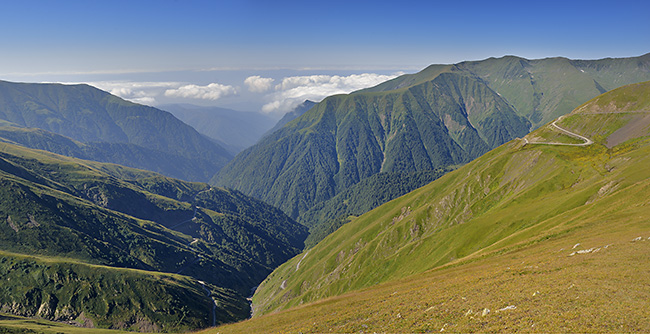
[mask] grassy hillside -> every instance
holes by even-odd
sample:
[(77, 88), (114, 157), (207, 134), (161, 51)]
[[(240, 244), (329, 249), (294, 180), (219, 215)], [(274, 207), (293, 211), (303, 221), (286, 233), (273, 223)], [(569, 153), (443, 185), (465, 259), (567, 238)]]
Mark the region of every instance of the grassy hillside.
[[(535, 322), (549, 325), (534, 330), (551, 329), (570, 315), (553, 318), (557, 308), (570, 312), (578, 312), (580, 306), (593, 301), (594, 308), (609, 302), (606, 291), (589, 292), (589, 287), (597, 285), (582, 281), (564, 268), (565, 261), (582, 269), (580, 260), (594, 252), (609, 254), (609, 240), (616, 245), (616, 257), (595, 258), (596, 263), (587, 267), (584, 272), (591, 283), (604, 276), (613, 284), (619, 279), (627, 290), (639, 283), (628, 275), (641, 276), (639, 259), (647, 253), (647, 248), (631, 246), (628, 241), (641, 235), (645, 241), (650, 226), (645, 218), (649, 213), (646, 201), (650, 177), (650, 131), (648, 127), (615, 146), (607, 147), (609, 136), (634, 123), (634, 118), (646, 113), (617, 110), (605, 114), (617, 121), (605, 124), (588, 120), (593, 115), (583, 111), (626, 100), (625, 105), (644, 107), (650, 93), (648, 82), (621, 88), (591, 101), (560, 121), (558, 125), (585, 135), (597, 133), (595, 144), (587, 146), (569, 146), (527, 143), (524, 139), (511, 141), (426, 186), (381, 206), (345, 225), (311, 249), (297, 256), (273, 272), (259, 287), (254, 297), (254, 311), (256, 316), (355, 291), (351, 298), (360, 298), (358, 309), (379, 311), (379, 306), (368, 306), (373, 301), (385, 305), (373, 296), (377, 285), (392, 287), (420, 280), (443, 280), (440, 285), (435, 284), (428, 290), (446, 297), (432, 296), (436, 303), (426, 306), (439, 310), (432, 317), (449, 325), (463, 323), (454, 330), (464, 331), (496, 329), (497, 324), (523, 325), (513, 320), (496, 320), (488, 325), (472, 322), (468, 316), (461, 321), (457, 310), (453, 317), (438, 309), (445, 300), (453, 305), (459, 305), (459, 297), (465, 297), (464, 289), (477, 292), (466, 297), (486, 304), (490, 299), (475, 296), (491, 283), (513, 277), (504, 287), (491, 287), (489, 291), (504, 293), (513, 288), (531, 282), (518, 277), (524, 275), (546, 289), (554, 297), (546, 301)], [(589, 319), (604, 323), (624, 313), (612, 310), (590, 310), (589, 315), (565, 330), (587, 330)], [(576, 297), (583, 297), (579, 303), (563, 303), (558, 285), (586, 287)], [(625, 290), (621, 295), (614, 296), (615, 304), (636, 315), (643, 315), (636, 305), (625, 303), (637, 293)], [(469, 278), (441, 279), (448, 273), (496, 268), (498, 264), (500, 270), (478, 275), (478, 280)], [(348, 324), (362, 325), (365, 316), (355, 317), (350, 310), (344, 312), (338, 330), (358, 330)], [(430, 317), (406, 306), (411, 300), (396, 298), (396, 307), (420, 314), (419, 320), (400, 324), (416, 326)], [(479, 308), (480, 303), (470, 304), (473, 312), (486, 308), (493, 310), (508, 307), (509, 300), (499, 299)], [(399, 328), (384, 311), (384, 316), (370, 317), (387, 330)], [(327, 307), (344, 303), (342, 298), (333, 298), (308, 307)], [(645, 328), (632, 317), (620, 322), (632, 329)], [(532, 308), (535, 301), (524, 299), (524, 294), (516, 294), (516, 300)], [(460, 287), (454, 281), (459, 279), (477, 284)], [(303, 327), (318, 331), (327, 328), (320, 324)], [(514, 276), (504, 269), (503, 262), (515, 269)], [(334, 316), (323, 316), (331, 327)], [(546, 126), (530, 135), (549, 130)], [(599, 271), (599, 264), (606, 265), (607, 270)], [(643, 290), (640, 295), (647, 297), (650, 292)], [(617, 249), (632, 249), (629, 254)], [(475, 314), (478, 319), (488, 319)]]
[[(650, 278), (643, 273), (650, 251), (650, 226), (644, 218), (648, 216), (648, 207), (636, 206), (621, 210), (604, 210), (588, 219), (584, 219), (587, 214), (565, 216), (555, 226), (532, 237), (523, 237), (511, 246), (477, 253), (465, 259), (454, 261), (438, 269), (364, 289), (306, 304), (287, 310), (208, 330), (200, 333), (247, 333), (260, 332), (305, 333), (400, 332), (525, 332), (538, 333), (597, 332), (601, 333), (648, 332), (650, 321), (645, 302), (650, 296)], [(626, 198), (620, 197), (600, 204), (626, 208)], [(636, 195), (643, 196), (650, 195), (645, 191)]]
[[(313, 207), (330, 199), (366, 178), (381, 172), (399, 173), (430, 170), (465, 163), (498, 146), (567, 113), (588, 100), (608, 90), (627, 84), (650, 79), (650, 54), (642, 57), (585, 61), (556, 58), (533, 60), (510, 56), (449, 65), (433, 65), (416, 74), (404, 75), (371, 88), (349, 94), (329, 97), (295, 120), (240, 154), (213, 178), (211, 182), (233, 188), (277, 206), (291, 216), (305, 222), (306, 218), (301, 216)], [(326, 218), (331, 221), (341, 217), (336, 216)]]
[(129, 331), (113, 329), (92, 329), (81, 327), (77, 327), (73, 325), (41, 319), (35, 319), (27, 317), (22, 317), (4, 313), (0, 313), (0, 333), (22, 333), (26, 334), (39, 333), (54, 334), (69, 333), (73, 334), (80, 333), (88, 333), (90, 332), (98, 334), (120, 334), (129, 333)]
[[(274, 268), (300, 251), (307, 233), (306, 228), (295, 222), (278, 210), (238, 192), (168, 178), (155, 173), (109, 164), (78, 160), (2, 142), (0, 149), (0, 250), (14, 254), (32, 254), (40, 256), (61, 257), (62, 261), (143, 270), (150, 272), (178, 273), (217, 287), (232, 289), (228, 296), (240, 301)], [(0, 310), (22, 315), (34, 315), (27, 301), (7, 289), (7, 309)], [(87, 315), (104, 328), (128, 311), (116, 310), (115, 318), (105, 319), (105, 315), (95, 313)], [(140, 290), (130, 292), (135, 296), (145, 293), (161, 298), (168, 298), (163, 293)], [(242, 313), (238, 311), (222, 316), (229, 321), (239, 319)], [(70, 304), (74, 312), (80, 314), (82, 304)], [(204, 327), (208, 325), (202, 320), (189, 327)], [(6, 275), (13, 275), (16, 265), (11, 264)], [(93, 278), (89, 276), (79, 281), (93, 284)], [(96, 288), (111, 288), (113, 282)], [(37, 272), (51, 269), (38, 267)], [(57, 319), (48, 313), (46, 319)]]
[[(108, 162), (119, 162), (110, 160), (111, 156), (125, 157), (134, 152), (161, 152), (166, 156), (175, 158), (166, 162), (157, 169), (180, 178), (201, 181), (205, 181), (233, 157), (224, 149), (186, 124), (177, 119), (169, 113), (158, 109), (129, 102), (87, 85), (73, 85), (18, 83), (0, 81), (0, 118), (18, 127), (37, 128), (54, 133), (85, 143), (106, 143), (101, 149), (105, 152), (97, 153)], [(145, 168), (148, 160), (136, 158), (132, 161), (122, 158), (120, 162), (125, 162), (132, 167)], [(171, 161), (184, 160), (194, 162), (185, 166), (189, 171), (175, 171)], [(40, 137), (31, 136), (31, 147), (47, 149), (49, 144), (35, 141)], [(110, 144), (131, 144), (126, 146)]]

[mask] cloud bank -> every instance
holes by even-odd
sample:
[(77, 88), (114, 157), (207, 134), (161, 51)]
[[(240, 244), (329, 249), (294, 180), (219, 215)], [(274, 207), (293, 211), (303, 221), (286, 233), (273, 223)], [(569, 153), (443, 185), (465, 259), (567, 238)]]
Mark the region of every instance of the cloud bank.
[(248, 86), (250, 92), (262, 93), (267, 91), (271, 89), (274, 79), (270, 78), (265, 78), (258, 76), (251, 76), (245, 79), (244, 84)]
[(137, 103), (148, 105), (155, 105), (157, 102), (155, 97), (161, 94), (165, 90), (167, 89), (181, 86), (181, 83), (175, 82), (134, 82), (112, 81), (101, 81), (99, 82), (89, 82), (88, 84), (130, 101)]
[(192, 84), (179, 87), (175, 89), (169, 89), (165, 91), (164, 95), (168, 97), (174, 97), (198, 99), (217, 100), (223, 97), (237, 94), (237, 90), (235, 87), (228, 85), (224, 85), (216, 83), (212, 83), (206, 86), (201, 86)]
[(132, 102), (154, 106), (167, 103), (193, 103), (202, 100), (199, 104), (214, 104), (221, 103), (220, 99), (237, 95), (238, 99), (229, 99), (227, 103), (248, 103), (244, 109), (260, 111), (264, 113), (279, 115), (291, 110), (301, 103), (308, 99), (317, 102), (331, 95), (348, 93), (373, 86), (396, 77), (402, 73), (387, 75), (372, 73), (364, 73), (345, 76), (337, 75), (312, 75), (279, 77), (273, 78), (256, 75), (242, 79), (246, 89), (242, 92), (236, 81), (227, 84), (213, 83), (203, 85), (189, 82), (163, 81), (158, 82), (146, 81), (137, 82), (127, 81), (105, 81), (89, 82), (91, 85)]
[(305, 100), (320, 101), (326, 97), (331, 95), (348, 93), (365, 88), (371, 87), (383, 82), (395, 78), (403, 73), (397, 73), (393, 75), (383, 75), (372, 73), (364, 73), (346, 76), (330, 75), (297, 76), (284, 78), (281, 83), (275, 86), (275, 91), (267, 96), (268, 103), (263, 105), (262, 111), (266, 113), (281, 112), (285, 112), (294, 108)]
[(153, 106), (159, 103), (158, 99), (162, 96), (169, 98), (217, 100), (223, 97), (230, 96), (238, 94), (237, 88), (233, 86), (213, 83), (203, 86), (178, 82), (141, 82), (119, 81), (101, 81), (97, 82), (88, 82), (88, 84), (132, 102)]

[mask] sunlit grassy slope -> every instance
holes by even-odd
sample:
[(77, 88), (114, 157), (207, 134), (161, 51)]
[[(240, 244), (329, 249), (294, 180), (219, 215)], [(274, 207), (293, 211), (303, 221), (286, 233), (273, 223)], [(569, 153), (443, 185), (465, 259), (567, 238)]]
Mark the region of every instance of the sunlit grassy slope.
[[(644, 83), (622, 88), (588, 102), (557, 124), (584, 135), (594, 135), (595, 144), (585, 147), (525, 144), (524, 140), (514, 140), (428, 185), (382, 206), (345, 225), (309, 251), (297, 256), (273, 272), (259, 288), (254, 297), (255, 319), (240, 324), (219, 328), (218, 332), (277, 331), (335, 332), (374, 331), (479, 331), (502, 330), (551, 331), (649, 331), (649, 315), (643, 303), (650, 298), (650, 279), (645, 268), (650, 249), (650, 134), (648, 127), (638, 129), (615, 146), (607, 147), (609, 137), (632, 124), (643, 112), (650, 95), (650, 84)], [(606, 99), (612, 99), (615, 106), (608, 114), (596, 114), (594, 110)], [(608, 115), (608, 124), (602, 124), (594, 115)], [(635, 108), (627, 109), (616, 103), (622, 99)]]
[(35, 333), (54, 334), (67, 333), (74, 334), (78, 333), (80, 334), (89, 333), (89, 331), (94, 334), (114, 334), (133, 333), (127, 331), (103, 329), (90, 329), (82, 327), (77, 327), (72, 325), (40, 319), (35, 319), (0, 313), (0, 333), (18, 333), (31, 334)]

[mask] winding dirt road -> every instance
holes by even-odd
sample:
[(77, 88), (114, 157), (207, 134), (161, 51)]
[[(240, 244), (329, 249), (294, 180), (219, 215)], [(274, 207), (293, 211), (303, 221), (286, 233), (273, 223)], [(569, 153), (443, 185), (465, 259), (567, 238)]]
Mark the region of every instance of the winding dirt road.
[(537, 144), (552, 145), (575, 146), (586, 146), (590, 145), (594, 143), (591, 139), (588, 138), (570, 131), (559, 126), (556, 123), (561, 120), (565, 116), (561, 116), (551, 124), (551, 126), (564, 133), (575, 138), (577, 138), (584, 141), (584, 143), (574, 144), (569, 143), (549, 142), (530, 142), (527, 138), (523, 138), (526, 144)]

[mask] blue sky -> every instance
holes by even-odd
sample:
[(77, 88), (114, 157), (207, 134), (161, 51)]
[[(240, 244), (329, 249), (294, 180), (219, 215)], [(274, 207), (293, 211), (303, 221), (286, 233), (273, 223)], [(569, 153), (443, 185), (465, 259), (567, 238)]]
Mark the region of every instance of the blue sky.
[[(376, 74), (378, 80), (405, 72), (414, 72), (432, 63), (450, 63), (511, 55), (533, 58), (560, 56), (583, 59), (636, 56), (650, 52), (650, 1), (553, 1), (537, 2), (515, 1), (262, 1), (98, 1), (38, 1), (22, 0), (18, 1), (1, 1), (0, 24), (0, 79), (19, 81), (46, 81), (104, 83), (104, 89), (124, 92), (124, 97), (146, 103), (183, 102), (262, 110), (280, 91), (276, 87), (289, 77), (302, 77), (304, 82), (335, 84), (346, 82), (348, 90), (356, 87), (355, 79), (367, 84), (375, 83), (369, 76), (348, 78), (352, 75)], [(243, 81), (251, 76), (272, 79), (268, 90), (254, 92)], [(138, 83), (168, 83), (151, 97), (133, 87)], [(190, 94), (190, 89), (209, 91), (210, 83), (214, 91), (224, 90), (225, 94)], [(185, 98), (178, 89), (189, 85)], [(176, 90), (177, 94), (164, 94), (168, 89)], [(119, 82), (132, 84), (120, 88)], [(325, 80), (337, 75), (340, 80)]]

